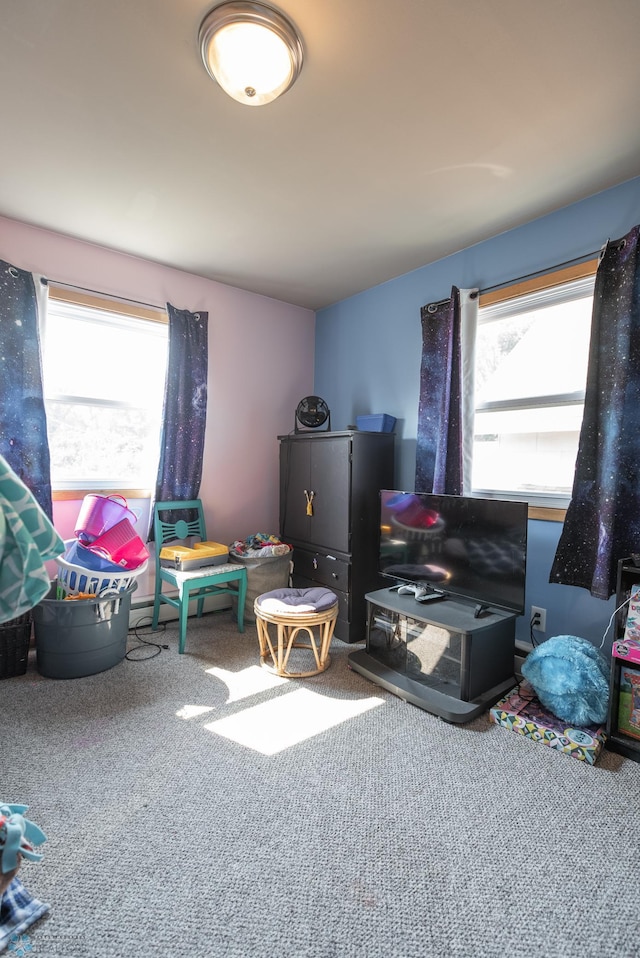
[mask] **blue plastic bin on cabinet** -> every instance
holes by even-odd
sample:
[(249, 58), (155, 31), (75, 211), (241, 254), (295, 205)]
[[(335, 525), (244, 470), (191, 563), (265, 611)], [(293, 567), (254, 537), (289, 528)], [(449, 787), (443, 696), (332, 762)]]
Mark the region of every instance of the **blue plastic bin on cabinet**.
[(396, 424), (396, 418), (387, 414), (377, 414), (375, 415), (365, 415), (356, 417), (356, 423), (357, 429), (361, 431), (382, 432), (393, 432)]

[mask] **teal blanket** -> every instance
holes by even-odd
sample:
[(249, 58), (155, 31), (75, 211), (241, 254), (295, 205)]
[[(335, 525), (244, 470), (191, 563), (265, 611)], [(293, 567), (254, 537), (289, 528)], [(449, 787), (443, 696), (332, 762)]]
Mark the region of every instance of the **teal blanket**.
[(64, 553), (64, 543), (32, 494), (0, 454), (0, 623), (9, 621), (29, 611), (47, 595), (51, 585), (45, 562)]

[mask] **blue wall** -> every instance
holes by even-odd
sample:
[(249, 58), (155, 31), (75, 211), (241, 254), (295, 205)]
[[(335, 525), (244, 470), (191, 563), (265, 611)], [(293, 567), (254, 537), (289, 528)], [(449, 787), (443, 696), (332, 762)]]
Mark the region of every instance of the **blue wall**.
[[(356, 415), (386, 412), (396, 417), (396, 488), (413, 489), (414, 485), (421, 340), (420, 307), (426, 303), (448, 297), (452, 286), (488, 288), (595, 253), (609, 239), (619, 238), (640, 222), (640, 177), (366, 291), (317, 312), (314, 391), (329, 402), (333, 429), (339, 430), (355, 423)], [(600, 645), (615, 605), (614, 598), (607, 602), (592, 598), (586, 590), (548, 583), (549, 572), (562, 524), (530, 520), (526, 602), (547, 609), (547, 637), (563, 633), (581, 635)], [(518, 620), (517, 640), (529, 643), (528, 614)], [(610, 629), (603, 647), (608, 650), (612, 641)]]

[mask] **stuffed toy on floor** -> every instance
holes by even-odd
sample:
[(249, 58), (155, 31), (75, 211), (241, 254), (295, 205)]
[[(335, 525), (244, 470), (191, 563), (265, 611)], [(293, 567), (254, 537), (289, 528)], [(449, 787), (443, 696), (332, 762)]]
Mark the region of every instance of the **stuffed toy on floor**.
[(570, 635), (559, 635), (551, 638), (535, 648), (527, 657), (522, 667), (522, 674), (533, 688), (543, 706), (563, 721), (579, 726), (600, 725), (606, 720), (608, 707), (610, 665), (604, 654), (586, 639)]
[(28, 809), (28, 805), (0, 804), (0, 953), (7, 947), (17, 951), (13, 944), (19, 941), (21, 935), (49, 910), (49, 905), (38, 900), (29, 893), (17, 876), (17, 872), (22, 858), (32, 861), (39, 861), (43, 856), (34, 848), (47, 840), (44, 832), (36, 825), (23, 816)]
[(5, 874), (16, 869), (19, 863), (19, 855), (31, 861), (40, 861), (43, 855), (35, 851), (35, 847), (46, 841), (46, 835), (38, 826), (24, 817), (24, 812), (28, 811), (28, 806), (13, 804), (0, 804), (0, 872)]

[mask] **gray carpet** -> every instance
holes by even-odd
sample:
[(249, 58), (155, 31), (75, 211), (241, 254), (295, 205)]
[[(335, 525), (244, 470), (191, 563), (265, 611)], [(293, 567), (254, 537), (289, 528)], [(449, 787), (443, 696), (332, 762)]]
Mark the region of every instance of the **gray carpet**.
[(373, 685), (347, 667), (348, 646), (334, 641), (330, 670), (306, 680), (280, 681), (258, 668), (255, 626), (239, 636), (226, 610), (189, 623), (186, 655), (177, 654), (177, 632), (170, 623), (162, 639), (170, 648), (145, 661), (125, 661), (105, 673), (69, 681), (41, 678), (32, 660), (25, 676), (0, 681), (3, 720), (0, 800), (29, 804), (29, 816), (49, 834), (42, 863), (24, 863), (19, 874), (31, 893), (51, 904), (51, 912), (28, 932), (34, 958), (112, 958), (124, 956), (370, 958), (445, 958), (632, 956), (640, 954), (638, 922), (640, 765), (606, 751), (593, 767), (496, 726), (485, 715), (467, 726), (451, 726)]

